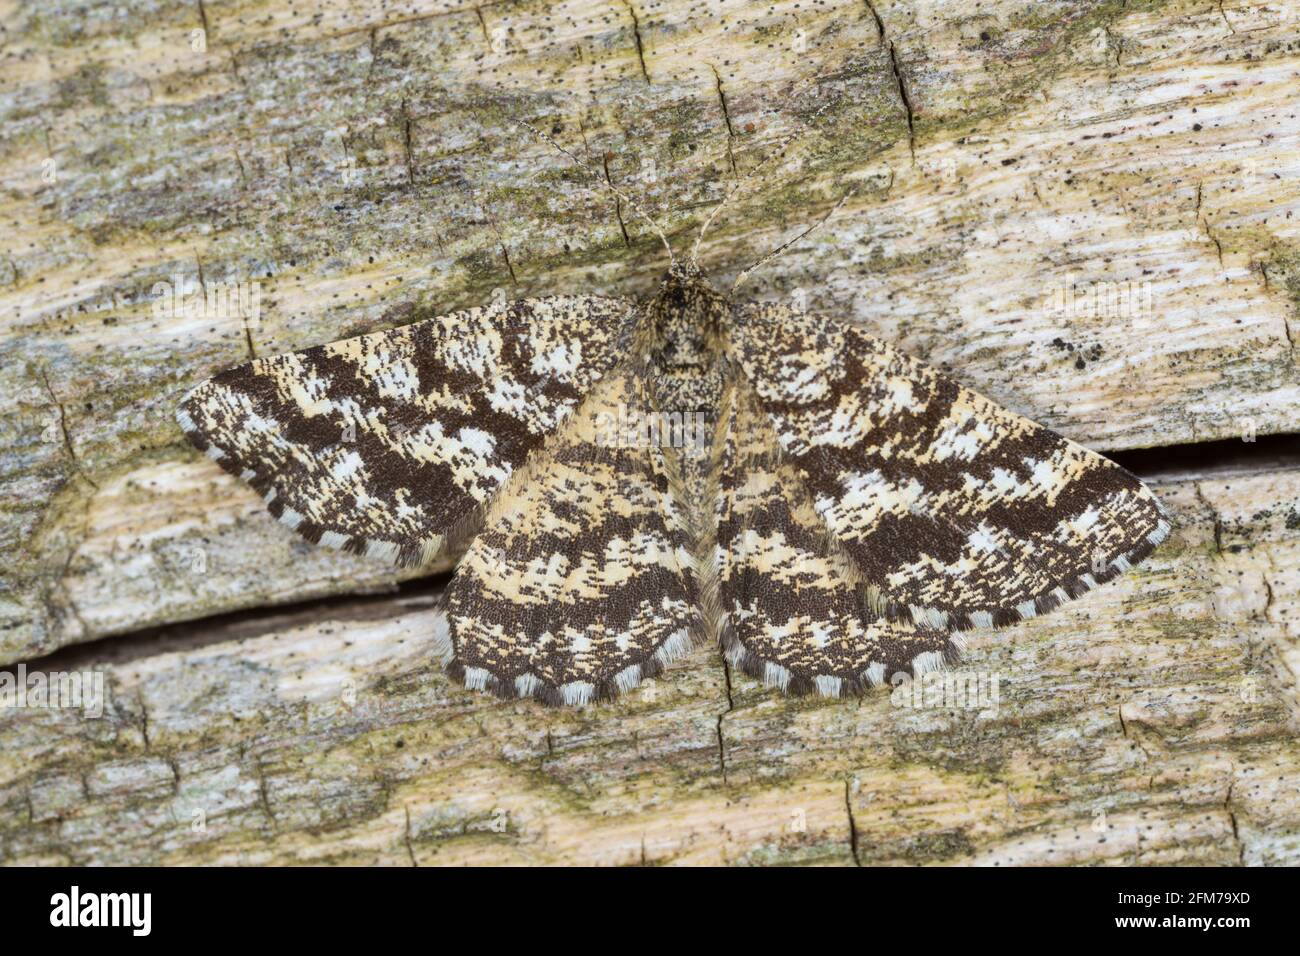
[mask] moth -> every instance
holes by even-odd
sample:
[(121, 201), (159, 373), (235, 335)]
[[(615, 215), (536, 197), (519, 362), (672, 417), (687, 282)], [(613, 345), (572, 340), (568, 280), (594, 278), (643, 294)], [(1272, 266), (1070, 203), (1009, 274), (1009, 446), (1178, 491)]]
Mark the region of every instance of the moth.
[[(771, 302), (746, 303), (727, 292), (714, 289), (696, 261), (704, 231), (735, 190), (716, 206), (682, 262), (657, 223), (608, 182), (604, 183), (652, 225), (668, 251), (670, 266), (656, 294), (638, 301), (577, 293), (478, 307), (243, 365), (217, 375), (185, 396), (176, 418), (191, 442), (263, 495), (272, 514), (310, 541), (404, 565), (424, 565), (443, 553), (465, 552), (441, 599), (433, 641), (449, 672), (470, 688), (571, 706), (614, 698), (704, 642), (717, 641), (731, 665), (787, 692), (843, 696), (958, 661), (964, 632), (1033, 618), (1128, 570), (1165, 538), (1171, 528), (1151, 490), (1111, 461), (1002, 407), (850, 324)], [(685, 442), (683, 422), (704, 423)]]

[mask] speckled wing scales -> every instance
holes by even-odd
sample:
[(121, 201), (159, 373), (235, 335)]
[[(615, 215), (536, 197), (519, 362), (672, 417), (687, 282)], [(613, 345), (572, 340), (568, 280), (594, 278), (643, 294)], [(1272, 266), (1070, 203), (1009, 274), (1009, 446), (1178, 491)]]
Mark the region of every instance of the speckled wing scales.
[(804, 482), (782, 453), (770, 421), (747, 382), (736, 378), (725, 391), (714, 452), (716, 543), (713, 560), (721, 618), (720, 639), (730, 662), (744, 672), (791, 693), (818, 693), (824, 696), (854, 695), (867, 686), (881, 684), (900, 673), (919, 674), (955, 660), (959, 649), (956, 636), (903, 621), (886, 620), (873, 609), (872, 590), (850, 558), (833, 541), (807, 495)]
[(548, 703), (583, 704), (612, 697), (631, 688), (692, 647), (700, 632), (693, 558), (667, 452), (657, 445), (626, 443), (609, 423), (618, 419), (618, 408), (646, 408), (644, 378), (621, 370), (607, 376), (571, 420), (514, 476), (490, 507), (484, 528), (467, 551), (445, 595), (440, 626), (452, 660), (447, 670), (469, 686), (509, 697), (533, 697)]
[(593, 296), (557, 296), (462, 311), (289, 354), (259, 360), (219, 374), (187, 395), (176, 416), (189, 439), (230, 472), (250, 482), (266, 499), (273, 515), (312, 541), (405, 564), (422, 564), (475, 526), (483, 508), (510, 474), (572, 413), (596, 382), (622, 358), (635, 318), (630, 303)]
[(1154, 496), (1138, 479), (1110, 461), (998, 405), (855, 328), (772, 304), (736, 307), (727, 353), (753, 385), (759, 404), (771, 420), (783, 454), (806, 484), (814, 509), (839, 546), (881, 596), (880, 608), (889, 615), (947, 629), (1004, 625), (1050, 609), (1119, 574), (1165, 539), (1170, 527)]

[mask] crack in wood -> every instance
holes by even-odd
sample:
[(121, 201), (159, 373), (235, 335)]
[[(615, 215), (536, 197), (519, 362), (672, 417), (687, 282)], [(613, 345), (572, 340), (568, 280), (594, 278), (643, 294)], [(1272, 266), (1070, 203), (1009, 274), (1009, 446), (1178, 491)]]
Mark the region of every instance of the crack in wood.
[(248, 92), (247, 83), (243, 75), (239, 65), (238, 55), (233, 48), (228, 48), (228, 52), (231, 64), (232, 72), (246, 96)]
[(419, 864), (414, 851), (412, 836), (412, 831), (410, 810), (408, 805), (404, 805), (405, 823), (404, 841), (406, 850), (412, 866), (418, 868)]
[(1203, 183), (1198, 181), (1196, 189), (1196, 216), (1201, 227), (1207, 237), (1215, 247), (1219, 264), (1221, 270), (1225, 268), (1222, 244), (1216, 235), (1209, 221), (1208, 216), (1202, 212), (1203, 202)]
[(726, 762), (725, 741), (723, 726), (723, 721), (726, 716), (733, 711), (735, 706), (733, 694), (730, 664), (723, 654), (722, 659), (724, 679), (723, 688), (727, 703), (726, 709), (718, 715), (716, 725), (718, 748), (719, 765), (724, 785), (728, 782)]
[(1233, 796), (1235, 785), (1235, 765), (1230, 772), (1231, 774), (1226, 792), (1223, 806), (1228, 815), (1231, 827), (1232, 837), (1238, 849), (1238, 865), (1244, 866), (1246, 847), (1241, 838), (1238, 818), (1233, 802)]
[(723, 725), (724, 713), (717, 716), (716, 728), (716, 732), (718, 747), (718, 762), (724, 786), (728, 783)]
[(415, 177), (415, 165), (412, 142), (413, 136), (412, 128), (413, 123), (408, 111), (407, 100), (403, 97), (400, 106), (403, 122), (403, 129), (405, 161), (408, 185), (414, 185)]
[(885, 44), (886, 35), (885, 26), (881, 17), (871, 0), (864, 0), (867, 9), (872, 17), (878, 33), (878, 41), (881, 46)]
[(512, 284), (518, 286), (518, 280), (507, 248), (504, 242), (501, 242), (499, 248), (504, 261), (505, 266), (510, 277)]
[(63, 446), (72, 463), (74, 472), (98, 491), (99, 485), (85, 471), (76, 452), (71, 436), (65, 407), (55, 392), (50, 381), (47, 368), (41, 367), (40, 374), (48, 395), (58, 411), (58, 419)]
[(887, 48), (896, 89), (905, 111), (908, 129), (909, 150), (914, 165), (916, 158), (916, 145), (914, 109), (899, 61), (895, 44), (887, 35), (886, 27), (882, 18), (871, 0), (864, 0), (866, 8), (872, 18), (877, 31), (878, 45)]
[(632, 20), (636, 52), (641, 72), (646, 83), (651, 85), (651, 81), (646, 61), (643, 41), (641, 33), (639, 18), (630, 0), (624, 0), (627, 9)]
[(143, 746), (144, 752), (148, 753), (152, 745), (149, 727), (149, 715), (147, 706), (145, 703), (142, 690), (137, 689), (136, 698), (136, 703), (139, 709), (140, 715), (139, 725)]
[(908, 132), (909, 149), (914, 164), (916, 157), (916, 143), (914, 113), (913, 106), (898, 58), (895, 44), (890, 40), (888, 47), (892, 71), (896, 82), (897, 90), (906, 113)]
[(851, 855), (855, 866), (862, 867), (859, 848), (859, 837), (853, 807), (851, 781), (845, 780), (845, 806), (847, 814), (849, 829), (849, 839)]
[(264, 766), (260, 758), (255, 758), (254, 761), (259, 805), (264, 814), (271, 824), (273, 828), (277, 826), (278, 822), (271, 805)]
[(717, 69), (713, 64), (709, 64), (714, 76), (716, 90), (727, 131), (727, 154), (733, 177), (739, 175), (733, 146), (736, 135), (729, 111), (726, 95), (723, 86), (721, 77)]
[(1224, 5), (1224, 0), (1216, 0), (1218, 11), (1226, 25), (1232, 34), (1236, 34), (1237, 30), (1232, 24), (1226, 12)]
[[(621, 200), (616, 192), (613, 197), (617, 221), (626, 247), (631, 248), (630, 238), (622, 212)], [(610, 172), (607, 152), (601, 157), (604, 174), (607, 184), (613, 187), (612, 178)]]
[(1203, 490), (1202, 483), (1197, 482), (1193, 484), (1194, 493), (1197, 499), (1210, 513), (1213, 525), (1213, 543), (1216, 557), (1222, 557), (1223, 553), (1223, 525), (1222, 518), (1218, 510), (1210, 503)]

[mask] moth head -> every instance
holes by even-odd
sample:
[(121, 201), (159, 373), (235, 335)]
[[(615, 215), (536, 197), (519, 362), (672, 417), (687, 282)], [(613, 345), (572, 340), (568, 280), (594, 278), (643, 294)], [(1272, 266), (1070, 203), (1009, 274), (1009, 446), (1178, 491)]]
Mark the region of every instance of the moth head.
[(682, 261), (675, 261), (670, 265), (664, 278), (663, 287), (665, 293), (670, 294), (674, 291), (693, 292), (697, 293), (703, 291), (714, 292), (713, 288), (698, 263), (694, 259)]
[(703, 339), (716, 332), (718, 323), (728, 307), (725, 297), (715, 289), (694, 260), (672, 262), (657, 294), (650, 303), (650, 311), (659, 334), (664, 340), (674, 342), (689, 351), (701, 348)]

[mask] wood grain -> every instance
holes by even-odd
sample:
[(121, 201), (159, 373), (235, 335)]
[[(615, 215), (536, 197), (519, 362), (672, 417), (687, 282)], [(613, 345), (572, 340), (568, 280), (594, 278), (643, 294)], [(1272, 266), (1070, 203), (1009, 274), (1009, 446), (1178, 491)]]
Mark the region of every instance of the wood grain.
[[(683, 246), (731, 177), (753, 168), (786, 134), (801, 133), (789, 157), (713, 230), (703, 257), (720, 282), (856, 188), (839, 217), (758, 275), (745, 297), (797, 297), (898, 342), (1013, 408), (1103, 450), (1292, 430), (1300, 387), (1294, 347), (1300, 289), (1296, 3), (1176, 2), (952, 3), (565, 2), (292, 4), (264, 0), (193, 5), (2, 4), (7, 43), (1, 60), (0, 432), (0, 662), (22, 659), (77, 641), (220, 612), (392, 584), (391, 574), (357, 560), (306, 553), (263, 519), (255, 499), (185, 448), (171, 414), (182, 392), (222, 367), (505, 295), (578, 289), (632, 295), (648, 292), (664, 267), (662, 251), (634, 213), (510, 120), (537, 122), (646, 206)], [(179, 276), (186, 287), (215, 291), (224, 281), (258, 284), (260, 318), (161, 309), (154, 288)]]
[(11, 863), (600, 863), (1294, 864), (1300, 860), (1300, 810), (1297, 677), (1300, 665), (1300, 469), (1163, 481), (1158, 490), (1180, 525), (1175, 537), (1138, 570), (1047, 617), (979, 638), (958, 674), (999, 680), (996, 700), (914, 698), (910, 688), (869, 694), (860, 701), (791, 700), (726, 671), (715, 651), (702, 650), (618, 703), (573, 711), (500, 700), (453, 686), (430, 661), (433, 592), (331, 605), (272, 620), (241, 621), (88, 645), (32, 665), (44, 672), (102, 670), (109, 691), (104, 717), (89, 720), (70, 710), (0, 710), (0, 860)]

